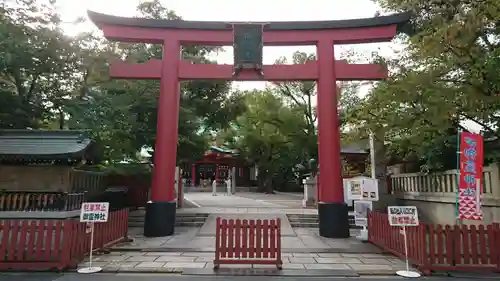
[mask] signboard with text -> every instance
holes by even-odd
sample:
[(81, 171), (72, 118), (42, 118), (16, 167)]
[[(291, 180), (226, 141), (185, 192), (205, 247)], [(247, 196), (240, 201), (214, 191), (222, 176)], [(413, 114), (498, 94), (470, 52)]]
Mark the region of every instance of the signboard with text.
[(84, 202), (82, 204), (80, 216), (80, 222), (106, 222), (108, 221), (109, 211), (109, 203), (107, 202)]
[(392, 226), (419, 226), (418, 212), (416, 206), (388, 206), (388, 214), (389, 224)]
[(483, 215), (481, 209), (481, 198), (483, 177), (483, 162), (484, 158), (483, 153), (483, 139), (481, 135), (467, 132), (461, 132), (460, 135), (459, 180), (458, 197), (458, 218), (462, 220), (483, 220)]
[(358, 226), (366, 227), (367, 226), (368, 218), (368, 214), (373, 208), (373, 202), (371, 201), (355, 201), (354, 204), (354, 213), (355, 225)]
[(347, 180), (347, 199), (350, 200), (376, 201), (380, 200), (379, 199), (378, 188), (378, 180), (366, 177), (355, 177)]

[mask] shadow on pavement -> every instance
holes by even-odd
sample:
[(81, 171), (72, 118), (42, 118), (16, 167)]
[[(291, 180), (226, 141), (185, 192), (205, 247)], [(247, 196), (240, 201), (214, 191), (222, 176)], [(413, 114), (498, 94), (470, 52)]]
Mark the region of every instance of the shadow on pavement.
[(52, 281), (57, 279), (63, 276), (63, 274), (59, 273), (50, 273), (34, 272), (32, 273), (0, 273), (0, 281)]

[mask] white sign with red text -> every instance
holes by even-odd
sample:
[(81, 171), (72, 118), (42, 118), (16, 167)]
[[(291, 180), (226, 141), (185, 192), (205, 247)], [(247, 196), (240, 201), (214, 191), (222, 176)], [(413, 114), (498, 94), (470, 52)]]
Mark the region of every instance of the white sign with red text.
[(80, 222), (106, 222), (108, 221), (109, 211), (109, 202), (84, 202), (82, 204), (80, 216)]
[(418, 212), (416, 206), (388, 206), (388, 216), (389, 222), (391, 226), (418, 226), (419, 224)]

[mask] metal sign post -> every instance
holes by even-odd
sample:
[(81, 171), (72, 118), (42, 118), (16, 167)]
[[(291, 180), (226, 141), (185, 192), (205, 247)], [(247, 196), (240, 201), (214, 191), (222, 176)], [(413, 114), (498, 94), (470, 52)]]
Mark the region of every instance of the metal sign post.
[(95, 222), (107, 222), (109, 214), (109, 202), (98, 202), (94, 203), (84, 202), (82, 205), (80, 216), (80, 222), (84, 222), (87, 223), (87, 226), (90, 226), (90, 242), (89, 263), (89, 267), (80, 268), (76, 271), (79, 273), (85, 274), (96, 273), (102, 271), (101, 267), (92, 267), (94, 236), (94, 229)]
[(421, 276), (421, 274), (414, 271), (410, 271), (409, 265), (408, 252), (408, 245), (406, 227), (409, 226), (419, 226), (418, 212), (416, 206), (388, 206), (388, 214), (389, 224), (392, 226), (402, 227), (402, 233), (404, 241), (405, 261), (406, 269), (397, 271), (396, 274), (403, 277), (410, 278), (417, 278)]
[(411, 278), (417, 278), (421, 276), (420, 273), (412, 271), (411, 272), (409, 268), (408, 253), (408, 243), (407, 239), (406, 226), (403, 226), (402, 228), (403, 232), (404, 240), (405, 260), (406, 270), (401, 270), (396, 272), (396, 274), (402, 277)]
[(89, 263), (89, 267), (83, 268), (78, 269), (77, 272), (80, 273), (86, 274), (95, 273), (102, 271), (102, 268), (100, 267), (94, 267), (92, 266), (93, 252), (94, 231), (94, 222), (90, 222), (90, 244)]

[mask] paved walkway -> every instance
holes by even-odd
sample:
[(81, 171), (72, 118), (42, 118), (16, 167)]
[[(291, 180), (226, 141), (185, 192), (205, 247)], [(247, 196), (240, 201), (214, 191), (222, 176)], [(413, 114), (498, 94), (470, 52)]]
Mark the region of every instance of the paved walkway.
[(297, 236), (293, 229), (285, 214), (266, 213), (256, 214), (246, 214), (224, 213), (221, 214), (210, 214), (204, 224), (199, 231), (198, 236), (211, 236), (215, 237), (216, 231), (216, 220), (218, 216), (224, 219), (238, 219), (242, 220), (246, 219), (249, 220), (253, 219), (257, 220), (259, 219), (263, 220), (266, 219), (270, 220), (274, 219), (279, 218), (281, 222), (281, 236)]
[(245, 208), (233, 207), (200, 207), (196, 208), (189, 208), (177, 210), (177, 214), (200, 214), (204, 213), (213, 214), (231, 214), (229, 213), (238, 214), (308, 214), (317, 215), (318, 213), (316, 209), (294, 209), (288, 208), (266, 207), (254, 207), (250, 208), (246, 207)]
[(260, 208), (264, 207), (273, 208), (302, 208), (302, 198), (297, 196), (280, 193), (281, 194), (269, 194), (246, 192), (238, 192), (234, 195), (228, 196), (223, 193), (218, 193), (217, 196), (213, 196), (212, 193), (204, 192), (192, 192), (184, 194), (185, 199), (201, 207), (227, 207), (250, 208)]
[(227, 196), (222, 193), (218, 193), (218, 195), (213, 197), (211, 193), (203, 192), (191, 192), (184, 195), (186, 201), (199, 208), (189, 208), (178, 210), (178, 213), (216, 213), (220, 214), (225, 213), (227, 214), (232, 213), (238, 214), (247, 213), (256, 214), (260, 213), (273, 214), (317, 214), (317, 209), (313, 208), (302, 208), (302, 199), (296, 195), (280, 194), (268, 194), (244, 192), (239, 192), (234, 195)]
[[(102, 267), (109, 272), (167, 272), (176, 273), (197, 269), (212, 273), (215, 245), (215, 218), (219, 216), (230, 218), (248, 219), (263, 218), (282, 218), (282, 232), (281, 243), (285, 270), (306, 271), (327, 270), (352, 274), (370, 274), (393, 275), (396, 270), (403, 269), (404, 263), (400, 260), (391, 256), (384, 255), (379, 248), (367, 243), (363, 243), (353, 237), (359, 234), (359, 230), (352, 230), (350, 239), (331, 239), (319, 236), (317, 228), (292, 228), (285, 214), (317, 214), (317, 210), (301, 208), (300, 204), (301, 198), (293, 195), (281, 194), (270, 195), (251, 193), (238, 193), (232, 196), (225, 196), (221, 193), (213, 197), (211, 193), (199, 193), (185, 193), (185, 199), (198, 207), (182, 209), (177, 213), (206, 213), (210, 214), (202, 227), (176, 227), (175, 235), (167, 237), (147, 238), (142, 235), (142, 228), (131, 228), (129, 234), (133, 241), (116, 245), (110, 253), (96, 257), (94, 265)], [(240, 269), (252, 269), (264, 268), (259, 265), (250, 266), (236, 265)], [(235, 268), (231, 266), (221, 266), (221, 268)], [(88, 265), (84, 263), (79, 266)]]
[[(130, 228), (129, 235), (135, 241), (119, 244), (114, 247), (115, 250), (140, 251), (176, 251), (181, 251), (211, 252), (215, 251), (215, 234), (211, 235), (208, 233), (199, 232), (204, 228), (182, 227), (176, 227), (175, 231), (175, 235), (171, 236), (154, 238), (147, 238), (143, 236), (142, 228)], [(290, 228), (291, 233), (287, 231), (287, 235), (283, 235), (281, 240), (283, 252), (302, 252), (306, 253), (315, 252), (362, 253), (381, 253), (380, 249), (370, 244), (361, 242), (354, 237), (359, 234), (359, 230), (351, 230), (351, 238), (343, 239), (332, 239), (319, 236), (317, 228)]]
[[(101, 267), (107, 272), (162, 272), (181, 273), (191, 269), (213, 269), (214, 253), (192, 252), (127, 252), (115, 252), (95, 257), (93, 265)], [(284, 269), (306, 270), (334, 270), (353, 271), (360, 275), (394, 275), (396, 270), (401, 270), (405, 268), (405, 263), (395, 257), (379, 254), (350, 254), (328, 253), (283, 253), (282, 257)], [(221, 265), (221, 268), (275, 268), (275, 266), (259, 265)], [(88, 261), (86, 261), (79, 266), (89, 266)]]
[[(166, 281), (164, 280), (173, 281), (262, 281), (264, 277), (260, 276), (183, 276), (171, 274), (152, 273), (154, 274), (142, 273), (121, 272), (111, 273), (87, 274), (80, 274), (72, 272), (66, 273), (48, 273), (34, 272), (14, 273), (11, 272), (7, 273), (0, 273), (0, 281), (9, 281), (13, 280), (20, 281)], [(282, 281), (329, 281), (336, 280), (341, 281), (348, 280), (352, 281), (353, 277), (339, 277), (334, 279), (330, 276), (312, 276), (308, 277), (303, 275), (293, 276), (275, 276), (266, 278), (265, 280)], [(391, 277), (383, 276), (365, 277), (359, 278), (364, 281), (399, 281), (403, 279), (396, 276)], [(446, 277), (441, 277), (437, 278), (432, 278), (433, 281), (438, 281), (457, 280)], [(466, 281), (484, 281), (484, 278), (470, 278)], [(492, 278), (490, 280), (499, 280)]]
[[(200, 233), (201, 228), (177, 227), (175, 235), (170, 237), (146, 238), (142, 235), (142, 229), (130, 228), (130, 234), (134, 241), (118, 245), (113, 248), (111, 253), (96, 257), (94, 265), (103, 267), (107, 272), (169, 272), (178, 273), (194, 269), (204, 269), (205, 272), (213, 267), (215, 236)], [(292, 270), (326, 270), (347, 271), (357, 274), (393, 275), (395, 271), (403, 268), (404, 262), (394, 257), (385, 255), (376, 247), (370, 244), (360, 242), (353, 237), (345, 239), (331, 239), (318, 236), (318, 229), (310, 228), (290, 228), (292, 234), (282, 236), (282, 247), (284, 268)], [(235, 268), (263, 268), (259, 265), (249, 266), (239, 265)], [(359, 231), (353, 230), (351, 235), (357, 235)], [(221, 268), (234, 268), (233, 266), (221, 266)], [(89, 265), (84, 263), (79, 266)]]

